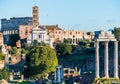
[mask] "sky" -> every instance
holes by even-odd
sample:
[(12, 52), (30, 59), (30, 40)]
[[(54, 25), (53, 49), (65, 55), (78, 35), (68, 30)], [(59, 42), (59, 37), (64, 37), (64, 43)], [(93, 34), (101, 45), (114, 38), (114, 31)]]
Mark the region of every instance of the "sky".
[(104, 30), (112, 29), (115, 27), (120, 27), (120, 0), (0, 0), (0, 19), (2, 18), (6, 18), (8, 19), (12, 17), (32, 17), (32, 7), (36, 5), (39, 7), (39, 16), (40, 16), (39, 20), (41, 25), (59, 25), (62, 29), (83, 30), (89, 31)]

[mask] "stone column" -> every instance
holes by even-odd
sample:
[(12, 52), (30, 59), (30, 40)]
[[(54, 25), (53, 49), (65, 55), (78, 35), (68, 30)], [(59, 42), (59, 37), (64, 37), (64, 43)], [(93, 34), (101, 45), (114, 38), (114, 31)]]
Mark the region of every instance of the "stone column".
[(44, 38), (45, 34), (44, 32), (43, 34), (43, 42), (45, 42)]
[(56, 68), (55, 70), (55, 71), (54, 75), (55, 73), (54, 77), (55, 82), (56, 80)]
[(118, 42), (116, 40), (114, 43), (114, 78), (118, 78)]
[(60, 68), (58, 66), (58, 82), (60, 82)]
[(95, 77), (98, 78), (99, 78), (99, 42), (96, 42), (96, 52), (95, 65)]
[(35, 42), (34, 41), (34, 34), (33, 31), (31, 35), (32, 35), (31, 43)]
[(109, 68), (108, 63), (108, 59), (109, 61), (108, 55), (109, 51), (108, 53), (108, 42), (106, 40), (105, 44), (104, 57), (104, 74), (106, 78), (109, 78), (109, 73), (108, 73), (109, 71), (108, 66)]
[(70, 76), (70, 68), (68, 68), (68, 80)]

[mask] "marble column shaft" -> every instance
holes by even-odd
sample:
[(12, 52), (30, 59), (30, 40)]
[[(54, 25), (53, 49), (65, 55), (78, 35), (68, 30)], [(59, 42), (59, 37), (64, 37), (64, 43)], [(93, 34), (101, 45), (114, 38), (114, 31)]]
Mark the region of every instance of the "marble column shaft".
[(109, 54), (108, 49), (108, 42), (106, 40), (105, 44), (104, 57), (104, 74), (106, 78), (109, 78), (109, 71), (108, 66), (109, 68), (108, 64), (109, 62), (108, 59), (109, 61), (108, 54)]
[(116, 40), (114, 43), (114, 78), (118, 78), (118, 42)]
[(96, 42), (96, 51), (95, 64), (95, 77), (98, 78), (99, 78), (99, 42)]
[(60, 68), (56, 68), (58, 69), (58, 80), (60, 83)]
[(54, 75), (55, 73), (54, 78), (56, 81), (56, 70), (55, 68), (55, 72)]

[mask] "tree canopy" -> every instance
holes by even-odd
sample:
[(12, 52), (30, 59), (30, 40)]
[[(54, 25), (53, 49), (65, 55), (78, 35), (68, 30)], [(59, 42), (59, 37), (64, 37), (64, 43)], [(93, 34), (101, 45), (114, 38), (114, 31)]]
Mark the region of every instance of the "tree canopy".
[(0, 51), (0, 61), (4, 59), (2, 51)]
[(78, 44), (81, 48), (89, 47), (90, 45), (90, 44), (89, 40), (80, 40), (79, 39)]
[(52, 72), (56, 69), (55, 68), (58, 64), (58, 62), (55, 51), (48, 46), (39, 46), (32, 48), (32, 49), (29, 54), (30, 57), (30, 61), (28, 66), (25, 70), (24, 72), (25, 76), (26, 77), (30, 77), (34, 79), (42, 77), (44, 77), (47, 73)]
[(117, 40), (120, 41), (120, 27), (116, 28), (115, 26), (114, 30), (114, 34)]
[(18, 49), (16, 47), (12, 47), (12, 50), (11, 48), (10, 52), (12, 55), (17, 55), (18, 53)]
[(66, 38), (68, 39), (64, 39), (64, 43), (72, 44), (72, 39), (70, 38)]
[(21, 50), (22, 55), (23, 54), (28, 54), (29, 52), (29, 51), (24, 49), (23, 47)]
[(5, 69), (0, 69), (0, 80), (3, 79), (7, 80), (8, 82), (10, 75), (10, 74), (8, 70), (4, 68)]
[(56, 51), (59, 56), (63, 56), (71, 53), (72, 51), (72, 45), (65, 43), (59, 43), (61, 44), (57, 44), (56, 47)]

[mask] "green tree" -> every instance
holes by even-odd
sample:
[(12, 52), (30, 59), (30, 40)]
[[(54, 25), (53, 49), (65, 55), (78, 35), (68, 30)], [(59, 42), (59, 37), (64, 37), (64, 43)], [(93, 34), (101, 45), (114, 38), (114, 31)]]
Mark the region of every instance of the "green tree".
[(8, 45), (13, 46), (11, 47), (16, 46), (16, 42), (20, 39), (19, 34), (12, 34), (9, 36), (9, 40)]
[(7, 80), (8, 82), (10, 75), (10, 73), (7, 69), (3, 68), (5, 69), (0, 69), (0, 80), (3, 79)]
[(89, 47), (90, 45), (90, 44), (89, 40), (79, 40), (78, 43), (79, 46), (83, 48)]
[(117, 40), (120, 41), (120, 27), (116, 28), (115, 26), (114, 30), (114, 34)]
[(4, 60), (4, 56), (2, 52), (0, 50), (0, 61), (3, 60)]
[(12, 50), (11, 48), (10, 52), (12, 55), (17, 55), (18, 53), (18, 49), (16, 47), (12, 47)]
[(29, 51), (24, 49), (23, 47), (21, 50), (22, 55), (23, 54), (28, 54), (29, 52)]
[(28, 67), (26, 68), (24, 72), (25, 76), (25, 77), (29, 77), (34, 79), (38, 78), (43, 77), (48, 73), (51, 72), (53, 72), (55, 68), (58, 64), (58, 62), (55, 51), (48, 46), (37, 46), (35, 47), (31, 50), (29, 54), (30, 58), (30, 62), (28, 63)]
[(65, 43), (61, 43), (56, 45), (56, 49), (57, 55), (62, 56), (64, 56), (70, 54), (72, 51), (72, 45)]
[(64, 39), (64, 43), (72, 44), (70, 43), (72, 43), (72, 39), (70, 38), (66, 38), (68, 39)]

